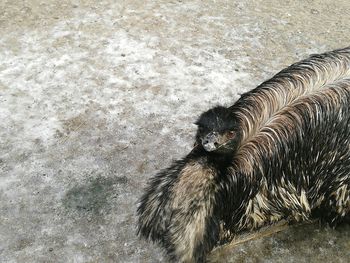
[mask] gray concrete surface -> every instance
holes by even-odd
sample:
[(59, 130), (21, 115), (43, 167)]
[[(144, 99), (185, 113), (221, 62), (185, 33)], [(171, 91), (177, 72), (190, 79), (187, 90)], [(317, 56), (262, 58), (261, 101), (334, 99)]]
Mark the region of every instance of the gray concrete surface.
[[(335, 1), (282, 1), (276, 0), (234, 1), (118, 1), (1, 0), (0, 8), (0, 262), (164, 262), (164, 256), (158, 247), (135, 236), (135, 215), (136, 203), (148, 178), (188, 152), (192, 145), (195, 127), (191, 124), (201, 112), (216, 104), (230, 105), (238, 98), (239, 94), (252, 88), (286, 66), (308, 55), (350, 45), (350, 4), (349, 0)], [(231, 251), (222, 251), (216, 262), (350, 262), (350, 228), (345, 226), (337, 230), (316, 226), (306, 226), (291, 229), (275, 236), (246, 243)]]

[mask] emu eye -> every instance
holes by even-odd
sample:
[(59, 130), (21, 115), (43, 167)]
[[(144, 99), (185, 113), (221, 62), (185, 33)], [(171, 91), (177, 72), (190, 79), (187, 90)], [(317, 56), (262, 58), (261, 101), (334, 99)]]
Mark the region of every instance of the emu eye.
[(231, 138), (233, 138), (235, 136), (235, 132), (233, 131), (229, 131), (228, 133), (228, 137)]

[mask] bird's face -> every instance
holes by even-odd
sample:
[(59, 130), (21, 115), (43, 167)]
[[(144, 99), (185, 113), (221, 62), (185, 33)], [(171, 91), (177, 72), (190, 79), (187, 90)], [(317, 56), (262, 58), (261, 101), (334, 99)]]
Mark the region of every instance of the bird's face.
[(198, 127), (196, 138), (196, 144), (202, 146), (207, 152), (226, 153), (230, 153), (236, 150), (238, 141), (240, 137), (238, 131), (236, 130), (238, 126), (236, 122), (235, 118), (229, 109), (224, 107), (216, 107), (202, 114), (196, 123)]
[(232, 130), (213, 130), (202, 128), (204, 127), (199, 127), (198, 132), (198, 141), (196, 142), (200, 143), (207, 152), (219, 151), (220, 150), (229, 150), (229, 145), (231, 140), (234, 139), (236, 133)]

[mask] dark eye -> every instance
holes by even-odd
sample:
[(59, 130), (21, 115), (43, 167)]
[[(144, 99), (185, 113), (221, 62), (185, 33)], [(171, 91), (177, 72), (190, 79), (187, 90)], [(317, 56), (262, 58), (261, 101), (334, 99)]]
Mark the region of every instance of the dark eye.
[(235, 136), (235, 132), (233, 131), (229, 131), (228, 133), (228, 137), (231, 138), (233, 138)]

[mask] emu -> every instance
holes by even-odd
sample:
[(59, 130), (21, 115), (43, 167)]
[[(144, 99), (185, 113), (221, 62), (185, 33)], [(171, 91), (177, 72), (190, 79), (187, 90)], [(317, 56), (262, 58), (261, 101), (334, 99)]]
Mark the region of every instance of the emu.
[(314, 55), (283, 70), (270, 79), (244, 95), (231, 107), (218, 106), (202, 114), (196, 123), (198, 127), (194, 149), (184, 158), (173, 163), (169, 168), (162, 171), (150, 180), (138, 207), (138, 233), (147, 238), (160, 243), (165, 249), (170, 260), (178, 262), (204, 262), (207, 254), (213, 247), (229, 237), (242, 231), (253, 230), (279, 221), (283, 219), (292, 222), (307, 221), (317, 219), (333, 226), (350, 222), (350, 47), (318, 55)]

